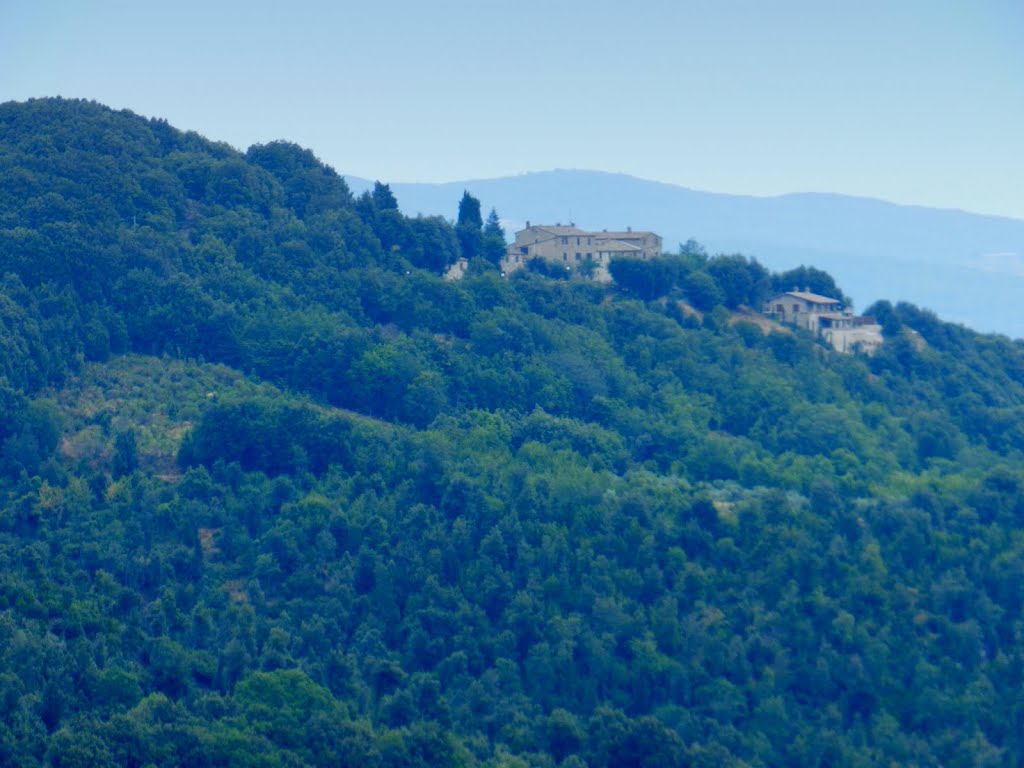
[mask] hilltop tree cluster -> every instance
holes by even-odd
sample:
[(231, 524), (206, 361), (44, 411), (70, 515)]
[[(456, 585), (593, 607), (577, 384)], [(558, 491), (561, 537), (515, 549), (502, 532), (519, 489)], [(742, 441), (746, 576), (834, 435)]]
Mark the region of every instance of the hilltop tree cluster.
[[(757, 324), (734, 308), (757, 307), (767, 292), (798, 287), (841, 298), (830, 275), (808, 268), (776, 276), (745, 255), (708, 256), (695, 242), (654, 261), (613, 263), (614, 286), (552, 279), (524, 270), (505, 280), (495, 268), (501, 222), (467, 193), (455, 220), (404, 216), (387, 184), (353, 197), (343, 179), (307, 151), (280, 141), (239, 152), (155, 121), (81, 101), (43, 100), (0, 108), (0, 764), (24, 766), (420, 766), (590, 768), (641, 766), (1020, 766), (1024, 731), (1024, 344), (950, 325), (914, 306), (882, 302), (872, 308), (888, 340), (872, 359), (835, 354), (804, 332)], [(448, 283), (439, 275), (460, 256), (473, 260), (465, 279)]]
[(709, 256), (699, 244), (692, 240), (680, 246), (678, 254), (647, 260), (632, 258), (613, 258), (608, 269), (618, 287), (646, 301), (655, 300), (676, 292), (686, 299), (689, 304), (703, 312), (711, 311), (719, 305), (731, 310), (743, 308), (759, 310), (764, 302), (775, 294), (796, 289), (838, 299), (848, 305), (852, 302), (842, 294), (829, 273), (810, 267), (802, 266), (779, 273), (771, 273), (755, 259), (739, 254)]

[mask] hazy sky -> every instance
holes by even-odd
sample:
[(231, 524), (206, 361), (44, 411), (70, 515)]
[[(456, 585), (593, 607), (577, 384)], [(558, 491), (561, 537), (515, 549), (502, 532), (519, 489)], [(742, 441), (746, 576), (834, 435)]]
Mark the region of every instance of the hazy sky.
[(340, 172), (388, 181), (441, 181), (498, 176), (554, 168), (604, 169), (706, 190), (763, 195), (805, 191), (837, 192), (1024, 218), (1024, 0), (558, 0), (506, 2), (482, 0), (197, 1), (193, 0), (0, 0), (0, 101), (55, 95), (87, 98), (148, 115), (239, 147), (284, 137), (310, 148)]

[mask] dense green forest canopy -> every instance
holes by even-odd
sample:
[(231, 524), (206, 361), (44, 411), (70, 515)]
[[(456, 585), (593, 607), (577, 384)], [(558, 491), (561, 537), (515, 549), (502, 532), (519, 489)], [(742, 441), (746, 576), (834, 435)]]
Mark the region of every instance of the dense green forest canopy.
[[(616, 261), (610, 287), (528, 271), (502, 277), (500, 219), (468, 194), (452, 202), (454, 220), (404, 216), (386, 183), (358, 197), (309, 151), (283, 141), (239, 151), (155, 121), (82, 101), (50, 99), (0, 105), (0, 762), (2, 766), (441, 766), (624, 768), (628, 766), (1018, 766), (1024, 763), (1024, 344), (977, 334), (907, 304), (882, 302), (868, 309), (884, 325), (887, 341), (873, 358), (836, 354), (800, 330), (771, 325), (752, 313), (771, 292), (801, 286), (848, 301), (827, 273), (808, 267), (777, 275), (745, 255), (708, 255), (693, 241), (653, 262)], [(441, 278), (460, 256), (471, 260), (464, 280)]]

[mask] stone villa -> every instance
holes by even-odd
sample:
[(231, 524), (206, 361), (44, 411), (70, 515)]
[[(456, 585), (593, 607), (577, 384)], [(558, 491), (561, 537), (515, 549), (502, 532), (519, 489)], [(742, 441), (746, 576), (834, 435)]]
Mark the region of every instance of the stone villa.
[(835, 299), (812, 293), (808, 290), (794, 290), (776, 295), (766, 302), (763, 313), (774, 320), (804, 328), (818, 335), (840, 352), (860, 351), (870, 355), (882, 344), (881, 326), (871, 317), (856, 316)]
[(608, 265), (611, 259), (619, 257), (652, 258), (662, 255), (662, 237), (647, 231), (634, 231), (629, 227), (624, 231), (588, 231), (577, 228), (573, 225), (531, 225), (528, 220), (525, 229), (516, 232), (514, 244), (509, 245), (501, 267), (506, 274), (522, 268), (532, 259), (541, 258), (549, 263), (563, 266), (568, 272), (581, 274), (605, 283), (611, 280)]

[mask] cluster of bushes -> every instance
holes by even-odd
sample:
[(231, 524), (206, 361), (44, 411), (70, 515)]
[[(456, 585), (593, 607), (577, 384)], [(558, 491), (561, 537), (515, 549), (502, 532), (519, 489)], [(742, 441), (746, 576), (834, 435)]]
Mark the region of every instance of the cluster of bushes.
[(829, 274), (811, 267), (799, 267), (780, 273), (771, 273), (756, 260), (740, 254), (708, 256), (698, 243), (690, 241), (680, 247), (678, 254), (651, 259), (617, 258), (610, 261), (609, 270), (615, 282), (620, 288), (645, 301), (651, 301), (677, 292), (696, 308), (706, 312), (720, 305), (734, 310), (744, 306), (758, 310), (767, 299), (778, 292), (791, 290), (795, 287), (848, 302)]

